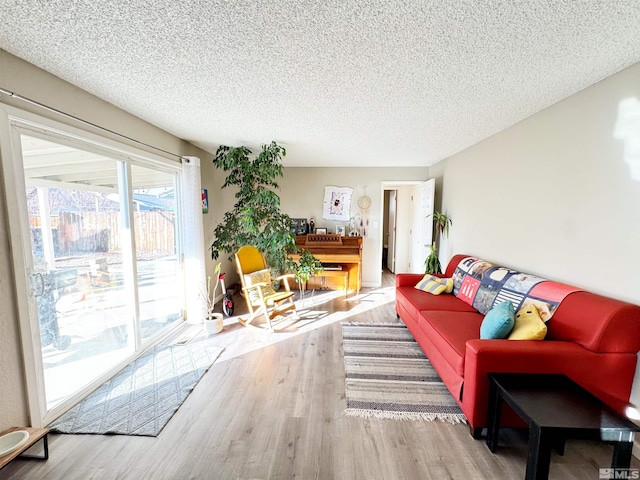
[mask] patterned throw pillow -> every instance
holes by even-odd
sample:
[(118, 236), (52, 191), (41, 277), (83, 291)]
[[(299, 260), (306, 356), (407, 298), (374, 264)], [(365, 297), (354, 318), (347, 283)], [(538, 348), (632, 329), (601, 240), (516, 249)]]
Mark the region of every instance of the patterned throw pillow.
[(426, 273), (422, 280), (419, 281), (415, 286), (415, 288), (432, 294), (434, 295), (438, 295), (442, 293), (451, 293), (453, 289), (454, 284), (452, 278), (442, 278), (434, 276)]
[(535, 305), (530, 304), (521, 308), (516, 314), (514, 327), (508, 338), (510, 340), (543, 340), (547, 332), (547, 327), (541, 318)]
[[(272, 285), (270, 271), (269, 269), (264, 269), (248, 274), (244, 274), (244, 281), (246, 287), (260, 283), (264, 283), (267, 285), (262, 285), (261, 288), (264, 296), (272, 295), (276, 293)], [(256, 288), (249, 291), (249, 300), (253, 303), (259, 299), (259, 294)]]

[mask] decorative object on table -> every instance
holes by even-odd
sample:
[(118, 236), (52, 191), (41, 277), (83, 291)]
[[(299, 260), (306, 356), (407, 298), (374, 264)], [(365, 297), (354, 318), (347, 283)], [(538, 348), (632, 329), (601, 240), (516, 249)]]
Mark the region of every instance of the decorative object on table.
[(203, 321), (205, 333), (209, 335), (219, 333), (223, 328), (223, 314), (214, 312), (216, 300), (215, 296), (220, 280), (221, 263), (219, 261), (214, 270), (214, 274), (216, 279), (214, 288), (211, 290), (211, 276), (207, 276), (206, 293), (202, 293), (205, 298), (207, 310)]
[(360, 232), (361, 236), (365, 237), (369, 236), (368, 235), (370, 220), (370, 209), (372, 202), (371, 198), (366, 194), (366, 184), (364, 190), (365, 194), (358, 199), (358, 204), (360, 211)]
[(310, 218), (309, 223), (309, 232), (307, 232), (312, 234), (315, 233), (315, 222), (314, 218)]
[(325, 191), (323, 203), (323, 219), (335, 221), (348, 221), (350, 217), (351, 199), (353, 188), (347, 187), (325, 186)]
[(349, 234), (347, 234), (351, 237), (355, 237), (360, 236), (360, 218), (359, 214), (356, 214), (349, 219)]
[(206, 372), (221, 354), (224, 349), (210, 346), (191, 346), (163, 345), (154, 347), (139, 357), (78, 404), (50, 425), (52, 431), (75, 434), (111, 434), (157, 436)]
[(345, 388), (347, 407), (344, 414), (348, 416), (371, 417), (401, 420), (425, 421), (440, 420), (456, 423), (466, 423), (466, 418), (446, 387), (429, 362), (409, 331), (402, 323), (372, 324), (342, 323), (345, 370)]
[(292, 222), (291, 227), (291, 231), (292, 235), (306, 235), (309, 231), (309, 226), (305, 218), (292, 218), (291, 221)]
[(327, 234), (327, 229), (325, 228), (316, 228), (315, 233), (318, 234)]
[(215, 260), (223, 253), (228, 254), (231, 262), (236, 251), (244, 245), (255, 245), (266, 257), (267, 263), (278, 273), (285, 271), (289, 252), (295, 250), (295, 236), (291, 234), (291, 218), (280, 211), (280, 199), (274, 190), (280, 188), (276, 180), (283, 175), (281, 159), (286, 155), (286, 150), (274, 142), (268, 145), (262, 145), (260, 152), (255, 159), (250, 159), (251, 150), (246, 147), (219, 146), (212, 164), (228, 173), (222, 188), (237, 186), (236, 202), (232, 210), (225, 213), (222, 222), (215, 227), (214, 232), (215, 239), (211, 246), (211, 257)]
[(208, 213), (209, 208), (208, 201), (208, 193), (207, 189), (202, 189), (202, 213), (204, 214)]
[(435, 236), (433, 244), (429, 246), (430, 248), (430, 254), (425, 260), (425, 273), (434, 274), (438, 274), (442, 273), (441, 265), (439, 260), (438, 251), (438, 242), (441, 235), (448, 236), (450, 227), (452, 224), (452, 219), (443, 213), (435, 211), (431, 216), (433, 217), (433, 224), (435, 228)]
[(345, 236), (346, 230), (344, 225), (337, 225), (336, 228), (336, 233), (342, 236)]

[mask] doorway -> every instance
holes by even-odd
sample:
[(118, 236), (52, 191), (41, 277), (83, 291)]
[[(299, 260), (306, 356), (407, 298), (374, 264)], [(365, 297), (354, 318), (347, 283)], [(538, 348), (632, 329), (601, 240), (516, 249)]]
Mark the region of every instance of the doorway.
[(382, 249), (384, 258), (386, 249), (386, 262), (383, 262), (383, 272), (385, 268), (392, 273), (403, 272), (423, 273), (424, 269), (425, 252), (430, 244), (432, 232), (429, 228), (428, 216), (433, 213), (433, 201), (435, 180), (431, 179), (427, 181), (408, 181), (382, 182), (383, 196), (382, 218), (383, 222)]

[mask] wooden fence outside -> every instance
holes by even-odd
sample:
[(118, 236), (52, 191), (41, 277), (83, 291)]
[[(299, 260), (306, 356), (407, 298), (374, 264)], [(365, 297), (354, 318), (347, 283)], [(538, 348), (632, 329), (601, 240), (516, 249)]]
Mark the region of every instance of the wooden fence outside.
[[(73, 252), (120, 251), (120, 217), (118, 212), (90, 212), (74, 213), (60, 212), (58, 220), (58, 244), (62, 254)], [(170, 254), (175, 252), (175, 216), (172, 212), (162, 211), (135, 211), (134, 216), (134, 226), (136, 250), (138, 254)]]

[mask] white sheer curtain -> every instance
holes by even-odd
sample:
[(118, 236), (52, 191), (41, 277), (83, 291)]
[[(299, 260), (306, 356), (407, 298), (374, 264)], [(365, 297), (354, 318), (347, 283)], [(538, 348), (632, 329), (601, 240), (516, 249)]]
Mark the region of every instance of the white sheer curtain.
[(206, 289), (205, 251), (202, 206), (202, 193), (200, 167), (200, 159), (196, 157), (182, 157), (183, 171), (181, 185), (183, 209), (183, 226), (182, 230), (184, 259), (186, 307), (186, 318), (189, 323), (201, 323), (206, 314), (206, 304), (202, 294)]

